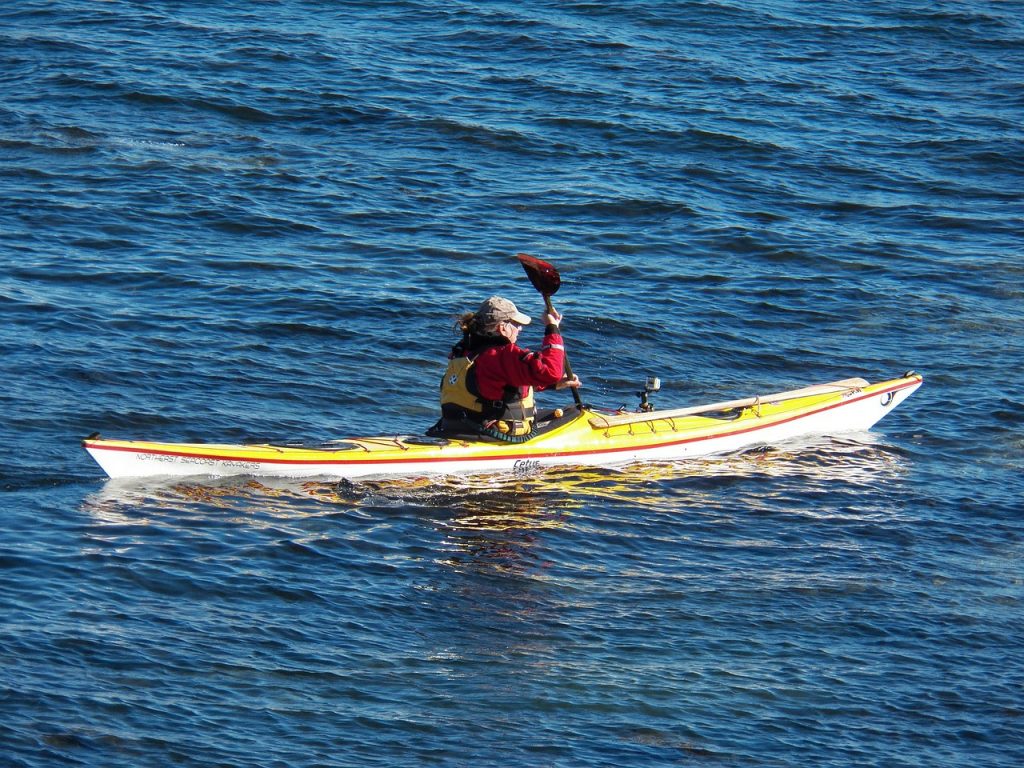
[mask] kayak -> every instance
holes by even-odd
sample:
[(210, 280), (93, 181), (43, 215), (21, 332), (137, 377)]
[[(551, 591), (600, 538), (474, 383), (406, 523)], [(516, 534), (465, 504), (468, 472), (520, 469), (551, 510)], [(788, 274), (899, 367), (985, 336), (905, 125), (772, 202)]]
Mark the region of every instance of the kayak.
[(811, 436), (828, 436), (869, 429), (923, 384), (922, 375), (909, 371), (904, 376), (871, 384), (863, 378), (852, 378), (787, 391), (686, 408), (632, 412), (598, 410), (582, 404), (540, 415), (536, 436), (523, 443), (500, 442), (489, 438), (466, 436), (438, 438), (412, 435), (357, 437), (313, 445), (283, 443), (245, 444), (167, 443), (103, 438), (96, 433), (83, 441), (83, 446), (110, 478), (126, 478), (202, 476), (215, 477), (235, 476), (348, 479), (491, 473), (530, 475), (551, 467), (618, 466), (642, 462), (671, 462), (740, 451)]

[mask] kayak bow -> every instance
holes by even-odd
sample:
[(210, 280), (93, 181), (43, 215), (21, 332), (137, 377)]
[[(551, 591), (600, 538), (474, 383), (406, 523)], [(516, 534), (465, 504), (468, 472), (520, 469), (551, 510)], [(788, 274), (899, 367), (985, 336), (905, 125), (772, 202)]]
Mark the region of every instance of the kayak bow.
[(641, 462), (680, 460), (738, 451), (755, 446), (775, 444), (804, 436), (829, 435), (868, 429), (923, 384), (921, 375), (910, 372), (901, 377), (875, 384), (856, 378), (779, 393), (695, 407), (639, 413), (607, 413), (576, 406), (557, 418), (552, 413), (540, 423), (538, 436), (523, 444), (510, 444), (470, 439), (437, 439), (414, 436), (359, 437), (314, 446), (285, 444), (189, 444), (107, 439), (93, 434), (82, 445), (112, 479), (157, 476), (226, 476), (362, 478), (498, 472), (526, 474), (554, 466), (610, 466)]

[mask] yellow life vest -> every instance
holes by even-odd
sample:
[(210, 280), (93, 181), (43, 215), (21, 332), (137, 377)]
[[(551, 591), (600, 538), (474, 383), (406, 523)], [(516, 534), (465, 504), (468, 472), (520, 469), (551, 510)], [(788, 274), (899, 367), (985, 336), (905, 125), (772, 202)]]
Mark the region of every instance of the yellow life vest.
[(483, 415), (484, 409), (483, 402), (469, 389), (469, 375), (474, 361), (466, 357), (453, 357), (449, 362), (441, 382), (441, 403), (442, 411), (446, 410), (445, 406), (456, 406), (472, 413)]
[(474, 360), (464, 356), (458, 356), (450, 359), (440, 385), (440, 398), (442, 413), (446, 418), (471, 420), (502, 434), (516, 437), (530, 434), (533, 429), (535, 413), (535, 402), (533, 388), (528, 386), (525, 396), (521, 395), (519, 388), (508, 387), (504, 399), (497, 401), (485, 401), (477, 394), (473, 370)]

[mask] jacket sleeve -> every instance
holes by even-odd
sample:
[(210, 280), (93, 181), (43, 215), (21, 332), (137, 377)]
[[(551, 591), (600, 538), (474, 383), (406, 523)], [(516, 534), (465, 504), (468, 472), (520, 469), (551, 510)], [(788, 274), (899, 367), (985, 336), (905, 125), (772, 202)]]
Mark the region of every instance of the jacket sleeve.
[(538, 351), (532, 352), (513, 346), (509, 347), (503, 361), (504, 372), (509, 383), (515, 386), (532, 386), (538, 389), (545, 389), (558, 383), (564, 376), (564, 350), (563, 339), (557, 331), (549, 328), (545, 334), (542, 346)]

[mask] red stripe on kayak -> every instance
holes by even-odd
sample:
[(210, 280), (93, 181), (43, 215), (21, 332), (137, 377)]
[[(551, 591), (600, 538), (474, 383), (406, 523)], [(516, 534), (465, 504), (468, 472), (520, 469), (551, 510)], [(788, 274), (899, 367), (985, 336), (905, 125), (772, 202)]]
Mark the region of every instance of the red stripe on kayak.
[[(777, 421), (713, 435), (685, 438), (639, 447), (600, 448), (583, 451), (557, 451), (521, 453), (510, 453), (470, 456), (428, 457), (412, 459), (368, 459), (356, 460), (340, 459), (326, 460), (260, 458), (232, 455), (217, 455), (169, 450), (135, 448), (128, 446), (109, 446), (84, 439), (83, 446), (90, 449), (134, 453), (144, 455), (158, 455), (223, 462), (235, 462), (282, 465), (315, 465), (322, 466), (349, 465), (353, 466), (399, 464), (432, 464), (436, 463), (508, 460), (555, 457), (597, 455), (652, 450), (746, 434), (782, 425), (913, 386), (919, 385), (923, 379), (918, 377), (914, 381), (838, 402), (812, 411)], [(362, 438), (348, 438), (354, 442)]]

